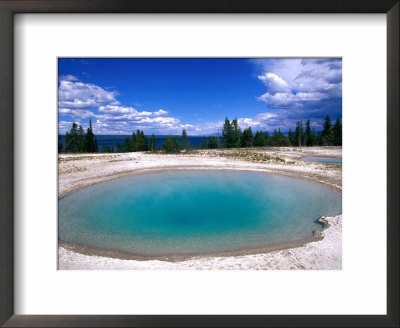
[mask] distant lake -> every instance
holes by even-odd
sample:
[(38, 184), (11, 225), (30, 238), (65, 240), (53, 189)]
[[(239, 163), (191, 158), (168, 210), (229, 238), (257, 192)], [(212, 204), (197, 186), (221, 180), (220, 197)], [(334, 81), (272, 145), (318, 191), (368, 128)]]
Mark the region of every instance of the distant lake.
[[(125, 144), (125, 140), (127, 137), (132, 138), (132, 135), (96, 135), (98, 143), (99, 151), (101, 151), (104, 146), (108, 146), (114, 149), (114, 152), (117, 148), (117, 143), (121, 144), (121, 145)], [(188, 142), (193, 146), (200, 146), (203, 136), (188, 136)], [(164, 135), (156, 135), (156, 140), (157, 146), (161, 148), (164, 141), (168, 136)], [(64, 146), (65, 144), (65, 135), (61, 135), (61, 139)], [(146, 137), (150, 140), (151, 135)], [(182, 137), (178, 136), (179, 142)]]

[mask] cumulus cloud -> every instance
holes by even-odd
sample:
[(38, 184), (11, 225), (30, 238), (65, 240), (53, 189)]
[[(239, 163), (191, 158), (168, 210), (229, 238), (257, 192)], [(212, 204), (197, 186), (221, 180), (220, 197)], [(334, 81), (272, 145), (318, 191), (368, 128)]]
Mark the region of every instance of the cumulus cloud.
[(285, 129), (287, 124), (290, 129), (292, 122), (290, 122), (279, 113), (266, 112), (264, 113), (259, 113), (256, 117), (252, 118), (239, 118), (238, 121), (241, 128), (244, 129), (250, 127), (254, 131), (258, 130), (265, 131), (270, 131), (278, 128)]
[(64, 115), (68, 115), (76, 119), (82, 119), (91, 118), (95, 117), (95, 114), (91, 111), (85, 110), (81, 110), (66, 108), (59, 108), (59, 114)]
[[(295, 115), (292, 110), (283, 109), (277, 112), (267, 112), (261, 113), (257, 115), (253, 118), (239, 118), (238, 121), (242, 130), (249, 127), (253, 130), (253, 133), (258, 130), (263, 131), (271, 131), (280, 129), (285, 132), (290, 129), (294, 130), (297, 121), (301, 120), (301, 112), (297, 111)], [(318, 120), (311, 119), (310, 122), (311, 127), (318, 129), (322, 128), (321, 120), (317, 119)]]
[[(252, 117), (246, 116), (237, 118), (242, 129), (250, 127), (254, 130), (272, 131), (280, 128), (283, 132), (295, 127), (297, 121), (310, 119), (311, 125), (318, 130), (326, 114), (330, 114), (332, 118), (341, 117), (342, 103), (342, 64), (341, 59), (258, 59), (253, 61), (257, 66), (256, 78), (264, 89), (253, 98), (265, 104), (267, 108)], [(60, 132), (70, 129), (73, 120), (81, 122), (85, 129), (90, 118), (96, 134), (129, 134), (138, 129), (144, 130), (146, 134), (180, 134), (183, 128), (192, 135), (220, 134), (224, 122), (207, 122), (203, 119), (198, 118), (195, 125), (180, 121), (164, 108), (146, 108), (132, 102), (133, 106), (119, 103), (117, 92), (91, 83), (82, 82), (72, 75), (60, 76), (59, 89), (59, 110), (60, 120), (59, 124)]]
[(303, 102), (316, 102), (333, 97), (341, 97), (342, 72), (340, 59), (279, 59), (266, 61), (258, 60), (256, 63), (262, 66), (264, 73), (257, 77), (266, 85), (267, 89), (265, 93), (257, 98), (265, 102), (269, 108), (278, 108), (291, 106), (298, 107), (302, 107)]
[[(93, 129), (95, 133), (114, 134), (129, 134), (137, 129), (146, 130), (149, 134), (152, 131), (165, 131), (178, 132), (182, 130), (182, 126), (196, 131), (195, 127), (189, 124), (181, 124), (180, 120), (176, 118), (168, 116), (168, 111), (163, 109), (159, 109), (155, 111), (138, 110), (132, 107), (121, 105), (117, 98), (118, 93), (115, 91), (108, 91), (101, 87), (94, 84), (81, 82), (75, 77), (71, 75), (60, 76), (59, 89), (59, 115), (65, 118), (74, 119), (76, 123), (84, 119), (92, 119)], [(69, 130), (73, 122), (66, 120), (60, 120), (59, 125), (60, 131)]]
[(277, 116), (271, 117), (267, 122), (261, 118), (262, 114), (256, 119), (260, 126), (269, 127), (279, 127), (286, 129), (295, 125), (296, 121), (302, 119), (304, 120), (309, 119), (313, 122), (315, 127), (318, 128), (323, 118), (328, 114), (334, 117), (341, 117), (342, 79), (342, 64), (341, 59), (328, 59), (321, 58), (317, 59), (270, 59), (266, 60), (258, 59), (253, 61), (260, 69), (262, 73), (258, 75), (258, 79), (263, 82), (266, 87), (265, 93), (256, 98), (266, 104), (269, 113), (275, 110)]
[(253, 128), (257, 127), (261, 127), (260, 121), (256, 119), (252, 118), (239, 118), (238, 121), (240, 127), (243, 128), (251, 127)]
[(162, 109), (158, 109), (160, 110), (153, 112), (153, 115), (158, 116), (167, 115), (168, 113), (169, 112)]
[(99, 113), (102, 113), (106, 115), (120, 117), (124, 117), (128, 119), (131, 118), (138, 116), (149, 116), (153, 113), (144, 111), (139, 114), (139, 113), (135, 108), (115, 105), (108, 105), (104, 106), (100, 106), (98, 110)]
[(167, 117), (165, 116), (168, 112), (164, 110), (159, 110), (154, 112), (146, 111), (139, 111), (132, 107), (117, 106), (111, 105), (105, 106), (100, 106), (98, 112), (101, 113), (95, 117), (99, 118), (103, 122), (124, 122), (124, 124), (129, 123), (129, 128), (133, 125), (142, 128), (151, 128), (178, 127), (180, 122), (178, 119), (171, 117)]
[(143, 130), (147, 134), (153, 133), (157, 134), (161, 131), (168, 131), (168, 133), (180, 133), (182, 130), (178, 119), (171, 117), (164, 118), (158, 117), (147, 117), (137, 118), (134, 120), (123, 120), (106, 117), (101, 117), (92, 123), (93, 129), (95, 133), (100, 134), (130, 134), (138, 129)]
[(79, 81), (60, 79), (58, 91), (59, 108), (76, 109), (92, 109), (104, 105), (119, 105), (119, 102), (116, 100), (117, 92), (113, 91), (108, 91), (100, 87), (93, 84), (88, 83), (84, 83)]
[(180, 128), (185, 129), (191, 129), (195, 128), (193, 125), (189, 124), (180, 124), (180, 126), (179, 124)]
[(269, 72), (262, 75), (258, 76), (259, 79), (264, 82), (264, 83), (267, 87), (268, 91), (268, 93), (273, 95), (277, 93), (285, 93), (290, 92), (290, 89), (287, 82), (280, 77), (274, 73)]
[(317, 101), (328, 98), (328, 95), (320, 92), (299, 92), (295, 94), (291, 93), (280, 93), (270, 94), (268, 91), (257, 99), (267, 102), (268, 106), (273, 108), (292, 107), (303, 107), (303, 102), (312, 101), (316, 102)]

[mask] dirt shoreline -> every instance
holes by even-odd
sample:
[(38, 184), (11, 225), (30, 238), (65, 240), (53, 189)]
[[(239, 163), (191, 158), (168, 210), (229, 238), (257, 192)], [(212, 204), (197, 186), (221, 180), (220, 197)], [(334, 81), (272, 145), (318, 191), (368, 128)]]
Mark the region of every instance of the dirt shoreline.
[[(341, 180), (341, 167), (313, 162), (305, 162), (301, 158), (305, 156), (341, 156), (341, 148), (335, 147), (317, 147), (309, 149), (304, 147), (292, 149), (288, 148), (275, 148), (259, 150), (238, 150), (196, 151), (195, 153), (172, 155), (137, 153), (107, 154), (67, 154), (59, 156), (59, 198), (81, 188), (97, 183), (125, 176), (158, 172), (169, 170), (241, 170), (283, 175), (301, 179), (321, 184), (340, 194), (342, 193)], [(216, 260), (224, 262), (219, 268), (224, 269), (232, 268), (228, 263), (239, 261), (246, 262), (253, 256), (269, 257), (281, 256), (287, 251), (291, 251), (303, 253), (311, 245), (318, 245), (322, 243), (324, 247), (317, 247), (312, 254), (298, 254), (296, 263), (289, 268), (307, 268), (303, 260), (315, 256), (320, 259), (333, 257), (322, 254), (320, 248), (329, 248), (335, 259), (334, 263), (329, 264), (317, 265), (315, 259), (311, 269), (341, 269), (341, 214), (333, 219), (336, 223), (329, 222), (329, 226), (317, 235), (307, 240), (275, 247), (251, 249), (212, 254), (195, 254), (187, 256), (157, 257), (151, 258), (92, 248), (60, 242), (59, 247), (59, 269), (99, 269), (99, 263), (110, 262), (111, 268), (135, 268), (144, 266), (148, 268), (162, 266), (166, 267), (165, 263), (174, 264), (174, 269), (185, 268), (194, 268), (198, 269), (207, 268)], [(328, 245), (326, 235), (330, 235), (329, 229), (335, 230), (336, 240), (330, 240), (334, 245)], [(284, 263), (292, 261), (281, 260), (282, 264), (276, 263), (277, 268), (285, 268)], [(271, 265), (262, 265), (257, 259), (253, 264), (257, 263), (264, 269), (268, 269)], [(340, 257), (337, 251), (340, 247)], [(141, 262), (140, 266), (135, 262)]]
[(239, 256), (273, 252), (279, 251), (287, 249), (301, 247), (308, 243), (322, 240), (322, 229), (316, 232), (315, 235), (303, 240), (294, 241), (289, 243), (285, 243), (263, 247), (240, 249), (209, 253), (191, 253), (185, 254), (163, 255), (157, 255), (153, 256), (149, 255), (144, 255), (112, 250), (107, 250), (65, 242), (60, 240), (59, 242), (59, 246), (71, 251), (90, 256), (97, 256), (128, 260), (144, 261), (153, 260), (173, 262), (179, 262), (191, 259), (199, 258), (222, 257)]

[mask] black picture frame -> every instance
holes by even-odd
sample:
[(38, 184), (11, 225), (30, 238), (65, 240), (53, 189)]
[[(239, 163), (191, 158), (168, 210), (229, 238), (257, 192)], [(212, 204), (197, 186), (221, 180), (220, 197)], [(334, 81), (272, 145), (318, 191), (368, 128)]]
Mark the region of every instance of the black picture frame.
[[(6, 327), (130, 327), (170, 326), (183, 327), (214, 326), (281, 327), (399, 327), (399, 168), (399, 138), (399, 0), (190, 0), (26, 0), (0, 0), (0, 148), (3, 152), (0, 161), (0, 324)], [(14, 173), (13, 150), (13, 20), (15, 13), (385, 13), (387, 18), (387, 315), (300, 315), (283, 316), (279, 315), (226, 316), (222, 315), (205, 316), (169, 315), (124, 315), (120, 316), (108, 315), (14, 315), (13, 279), (14, 275), (13, 266), (13, 177)]]

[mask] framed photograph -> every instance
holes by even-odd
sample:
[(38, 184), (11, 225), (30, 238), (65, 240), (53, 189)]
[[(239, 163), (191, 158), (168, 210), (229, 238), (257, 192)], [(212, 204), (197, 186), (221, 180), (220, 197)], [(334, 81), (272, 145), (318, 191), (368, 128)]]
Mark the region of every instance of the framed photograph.
[[(58, 58), (58, 212), (58, 270), (115, 270), (119, 269), (172, 270), (342, 270), (342, 188), (342, 58), (80, 58)], [(253, 96), (260, 89), (261, 95)]]
[(1, 222), (0, 321), (3, 326), (159, 326), (163, 325), (200, 326), (398, 326), (399, 110), (398, 81), (399, 1), (303, 2), (289, 0), (285, 2), (263, 1), (204, 2), (100, 1), (81, 3), (66, 1), (1, 1), (1, 103), (2, 113), (1, 202), (3, 211)]

